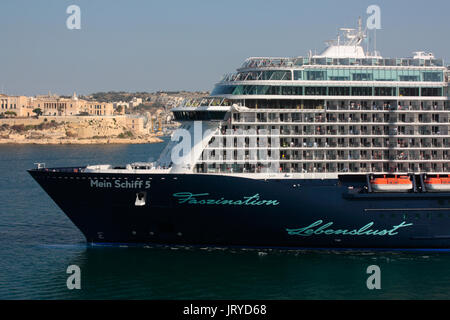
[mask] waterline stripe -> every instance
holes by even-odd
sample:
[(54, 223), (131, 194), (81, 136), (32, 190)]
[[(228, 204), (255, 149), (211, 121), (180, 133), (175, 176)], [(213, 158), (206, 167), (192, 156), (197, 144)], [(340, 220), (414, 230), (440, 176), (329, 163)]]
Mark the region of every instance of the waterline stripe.
[(393, 209), (385, 208), (382, 208), (378, 209), (365, 209), (363, 210), (367, 212), (370, 211), (421, 211), (425, 210), (430, 211), (446, 211), (450, 210), (450, 208), (391, 208)]

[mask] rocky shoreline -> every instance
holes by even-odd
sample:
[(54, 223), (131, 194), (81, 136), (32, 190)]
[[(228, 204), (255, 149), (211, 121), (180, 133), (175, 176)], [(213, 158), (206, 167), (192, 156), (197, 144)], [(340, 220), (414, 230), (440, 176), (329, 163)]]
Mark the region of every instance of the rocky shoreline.
[(4, 119), (0, 127), (0, 144), (12, 144), (59, 145), (76, 144), (80, 145), (93, 144), (138, 144), (157, 143), (162, 142), (161, 133), (150, 133), (142, 127), (142, 123), (137, 118), (117, 117), (63, 117), (57, 121), (52, 118), (49, 122), (46, 118), (42, 121), (41, 119)]
[(54, 139), (50, 138), (32, 139), (9, 139), (0, 138), (0, 144), (20, 144), (49, 145), (76, 145), (99, 144), (142, 144), (159, 143), (164, 141), (158, 137), (152, 136), (147, 137), (129, 138), (89, 138), (85, 139), (75, 138), (62, 138)]

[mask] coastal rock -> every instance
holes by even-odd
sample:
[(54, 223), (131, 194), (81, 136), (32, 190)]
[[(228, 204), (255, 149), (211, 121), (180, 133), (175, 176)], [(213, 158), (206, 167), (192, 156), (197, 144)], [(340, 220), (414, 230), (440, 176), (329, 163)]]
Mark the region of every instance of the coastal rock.
[(102, 118), (104, 117), (92, 118), (79, 117), (67, 119), (71, 121), (63, 121), (66, 119), (48, 121), (36, 122), (36, 119), (24, 119), (18, 125), (15, 121), (10, 124), (3, 124), (0, 128), (0, 144), (132, 144), (155, 143), (163, 142), (161, 139), (156, 137), (161, 135), (160, 133), (150, 134), (142, 130), (138, 131), (135, 127), (134, 124), (130, 126), (126, 117), (120, 117)]

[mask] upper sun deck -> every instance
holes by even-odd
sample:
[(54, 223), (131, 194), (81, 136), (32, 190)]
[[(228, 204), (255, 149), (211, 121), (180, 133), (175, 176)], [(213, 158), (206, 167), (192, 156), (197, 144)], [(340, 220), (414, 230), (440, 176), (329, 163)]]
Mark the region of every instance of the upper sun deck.
[(342, 58), (320, 57), (295, 57), (291, 58), (267, 57), (249, 57), (238, 70), (239, 71), (270, 68), (281, 69), (299, 69), (305, 66), (334, 66), (345, 67), (345, 66), (374, 67), (444, 67), (444, 63), (443, 59), (427, 59), (415, 57), (416, 58), (383, 58), (379, 57), (363, 58)]
[(363, 41), (367, 36), (366, 31), (362, 29), (362, 21), (360, 18), (358, 24), (358, 29), (342, 28), (339, 30), (343, 33), (335, 40), (326, 41), (327, 47), (321, 54), (317, 55), (310, 54), (306, 57), (251, 57), (245, 60), (243, 64), (237, 71), (272, 68), (281, 69), (294, 69), (303, 68), (309, 66), (335, 66), (344, 67), (348, 66), (373, 67), (444, 67), (444, 63), (443, 59), (436, 59), (432, 53), (426, 53), (421, 51), (415, 52), (413, 57), (403, 58), (382, 58), (375, 48), (372, 53), (362, 47)]
[[(211, 97), (218, 97), (246, 99), (248, 95), (250, 99), (263, 98), (276, 98), (280, 96), (296, 99), (307, 96), (316, 99), (320, 96), (324, 97), (335, 96), (388, 97), (394, 96), (403, 97), (435, 97), (441, 99), (448, 96), (450, 67), (446, 67), (443, 59), (437, 59), (433, 54), (422, 51), (414, 52), (411, 57), (401, 58), (383, 58), (375, 48), (371, 51), (363, 48), (363, 40), (367, 38), (360, 19), (358, 29), (341, 29), (344, 35), (336, 40), (327, 41), (328, 47), (320, 54), (310, 54), (306, 57), (248, 57), (236, 72), (225, 74), (222, 79), (218, 82), (211, 93)], [(341, 89), (347, 87), (346, 91)]]

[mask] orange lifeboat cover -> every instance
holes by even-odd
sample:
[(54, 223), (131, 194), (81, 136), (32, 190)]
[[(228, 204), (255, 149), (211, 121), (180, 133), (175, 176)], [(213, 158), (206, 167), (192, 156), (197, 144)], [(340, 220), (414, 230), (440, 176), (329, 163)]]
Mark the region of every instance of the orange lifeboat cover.
[(398, 177), (396, 176), (393, 178), (386, 178), (386, 176), (382, 177), (384, 178), (376, 178), (372, 180), (371, 179), (371, 184), (375, 184), (379, 185), (386, 184), (410, 184), (412, 183), (409, 177), (407, 176), (402, 176)]
[(425, 182), (427, 184), (450, 184), (450, 177), (442, 177), (436, 176), (438, 177), (431, 177), (426, 179)]

